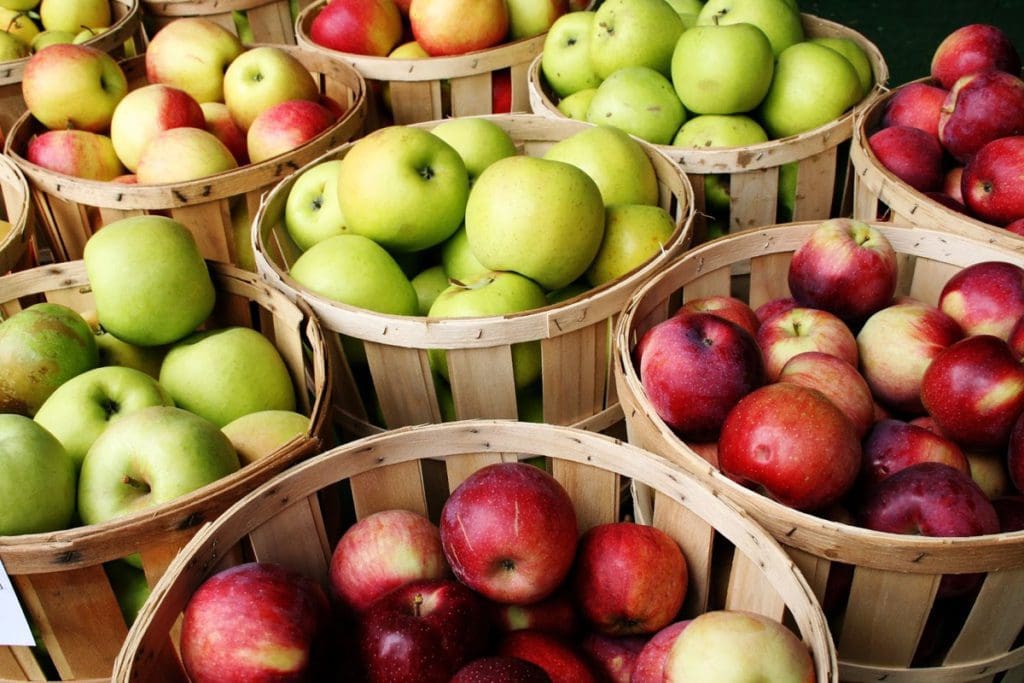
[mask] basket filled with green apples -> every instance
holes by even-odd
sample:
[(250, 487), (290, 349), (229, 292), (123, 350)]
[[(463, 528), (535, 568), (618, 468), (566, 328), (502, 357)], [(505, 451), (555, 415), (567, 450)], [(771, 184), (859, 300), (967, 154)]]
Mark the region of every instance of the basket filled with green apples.
[(615, 0), (603, 2), (596, 10), (562, 18), (548, 33), (542, 53), (530, 67), (529, 94), (533, 113), (614, 125), (658, 146), (694, 178), (698, 210), (694, 241), (782, 221), (822, 219), (849, 213), (844, 205), (849, 181), (847, 148), (856, 116), (882, 93), (889, 71), (879, 49), (856, 30), (800, 11), (795, 0)]
[(337, 356), (336, 419), (346, 433), (361, 436), (387, 428), (477, 417), (519, 419), (571, 425), (602, 431), (622, 423), (609, 366), (612, 322), (634, 287), (688, 247), (692, 217), (691, 188), (685, 174), (662, 153), (616, 129), (521, 114), (462, 118), (382, 129), (326, 154), (283, 181), (268, 194), (252, 227), (258, 273), (274, 286), (309, 304), (329, 332), (327, 342)]
[(836, 218), (778, 225), (727, 236), (693, 249), (638, 289), (622, 313), (616, 333), (615, 377), (631, 443), (666, 457), (751, 514), (789, 552), (817, 593), (836, 639), (840, 681), (955, 681), (1012, 680), (1022, 672), (1020, 581), (1024, 568), (1024, 341), (1024, 257), (987, 241), (930, 229)]
[(245, 43), (295, 44), (295, 21), (299, 11), (314, 0), (141, 0), (143, 14), (148, 32), (154, 33), (180, 18), (203, 18), (214, 22), (232, 31)]
[(19, 116), (25, 111), (20, 85), (25, 67), (30, 56), (50, 44), (59, 43), (85, 44), (108, 53), (120, 59), (139, 54), (145, 49), (146, 40), (138, 0), (13, 0), (4, 0), (0, 5), (0, 115), (0, 130), (6, 134)]
[[(568, 427), (497, 420), (472, 420), (404, 428), (343, 445), (296, 466), (249, 494), (193, 538), (154, 589), (117, 660), (113, 681), (252, 681), (278, 677), (293, 680), (359, 680), (374, 683), (597, 681), (671, 682), (696, 681), (835, 681), (837, 676), (834, 647), (821, 610), (807, 582), (781, 548), (746, 515), (661, 458), (607, 436)], [(431, 512), (424, 490), (410, 487), (400, 468), (427, 457), (443, 461), (448, 474), (441, 507)], [(638, 482), (657, 490), (654, 521), (640, 524), (624, 513), (619, 492)], [(340, 488), (350, 492), (354, 504), (341, 514), (329, 504)]]
[(1004, 29), (992, 24), (967, 24), (956, 29), (942, 39), (933, 53), (928, 77), (906, 83), (886, 94), (866, 109), (855, 130), (850, 156), (855, 172), (854, 215), (865, 220), (884, 220), (953, 232), (962, 235), (993, 241), (1024, 254), (1024, 195), (1019, 180), (1024, 171), (1024, 90), (1020, 53)]
[(358, 134), (366, 112), (365, 82), (354, 69), (321, 53), (301, 47), (284, 45), (243, 45), (235, 34), (208, 19), (194, 16), (169, 23), (153, 36), (145, 54), (119, 62), (103, 52), (79, 45), (57, 45), (30, 58), (21, 86), (28, 109), (8, 135), (4, 148), (27, 176), (55, 261), (81, 259), (85, 242), (106, 223), (140, 213), (169, 215), (193, 230), (204, 257), (252, 269), (248, 226), (263, 193), (303, 164)]
[(0, 156), (0, 273), (5, 273), (20, 267), (26, 267), (34, 262), (35, 254), (35, 221), (27, 181), (19, 169), (8, 158)]
[(251, 273), (230, 264), (204, 260), (189, 229), (170, 217), (140, 215), (108, 224), (89, 241), (83, 260), (33, 268), (0, 277), (0, 495), (0, 583), (4, 588), (0, 642), (0, 678), (7, 680), (107, 680), (136, 612), (175, 554), (200, 527), (269, 477), (333, 444), (329, 413), (332, 376), (319, 325), (306, 306), (292, 302)]

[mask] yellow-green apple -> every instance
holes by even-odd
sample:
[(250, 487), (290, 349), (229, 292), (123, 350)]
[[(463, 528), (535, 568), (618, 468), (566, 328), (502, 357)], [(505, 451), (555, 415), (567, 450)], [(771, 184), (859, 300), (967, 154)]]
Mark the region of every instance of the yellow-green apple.
[[(139, 216), (119, 220), (105, 226), (86, 242), (83, 258), (93, 293), (98, 320), (106, 330), (125, 341), (143, 346), (157, 346), (177, 341), (196, 329), (213, 311), (215, 292), (209, 273), (193, 236), (184, 225), (172, 219), (159, 216)], [(131, 264), (131, 268), (124, 268), (122, 264)]]
[(81, 313), (84, 320), (88, 323), (94, 334), (99, 356), (99, 366), (114, 366), (130, 368), (141, 371), (155, 379), (159, 377), (159, 371), (166, 349), (162, 346), (140, 346), (123, 341), (108, 331), (99, 323), (98, 316), (95, 309), (89, 309)]
[(642, 204), (615, 204), (607, 207), (604, 236), (597, 254), (585, 274), (586, 281), (592, 286), (596, 287), (624, 276), (661, 253), (677, 227), (669, 212), (659, 206)]
[(590, 43), (595, 15), (595, 11), (579, 11), (565, 14), (557, 19), (550, 28), (545, 38), (540, 66), (546, 82), (557, 95), (562, 98), (584, 89), (597, 87), (602, 80), (592, 68), (590, 56)]
[(547, 32), (559, 18), (570, 12), (569, 0), (507, 0), (508, 14), (508, 40), (513, 41), (536, 36)]
[(851, 38), (839, 36), (818, 36), (807, 40), (809, 42), (829, 47), (845, 57), (851, 64), (857, 73), (861, 86), (861, 97), (866, 96), (872, 89), (874, 82), (873, 68), (867, 55), (859, 44)]
[(869, 384), (853, 365), (838, 357), (818, 351), (808, 351), (792, 357), (782, 368), (777, 381), (791, 383), (817, 390), (831, 400), (849, 419), (859, 437), (864, 437), (874, 422), (874, 403)]
[(288, 100), (299, 99), (317, 101), (320, 95), (318, 87), (311, 74), (297, 58), (280, 47), (269, 45), (263, 45), (245, 51), (232, 60), (223, 76), (224, 101), (236, 123), (246, 131), (259, 113), (274, 105)]
[(558, 481), (545, 471), (528, 464), (516, 462), (503, 462), (486, 466), (474, 472), (454, 490), (443, 506), (439, 523), (442, 546), (455, 576), (463, 583), (490, 600), (503, 603), (526, 603), (538, 601), (552, 594), (570, 573), (577, 546), (577, 518), (571, 499)]
[(222, 427), (222, 432), (227, 435), (239, 458), (241, 465), (246, 465), (272, 454), (294, 438), (307, 433), (310, 427), (310, 417), (294, 411), (273, 409), (253, 412), (236, 418)]
[(1014, 488), (1007, 468), (1008, 458), (1002, 455), (1004, 454), (978, 451), (964, 453), (968, 463), (971, 477), (991, 501), (1003, 496), (1008, 495)]
[(546, 672), (552, 682), (561, 683), (597, 683), (602, 680), (598, 675), (595, 667), (574, 641), (567, 640), (557, 635), (537, 630), (518, 630), (507, 634), (498, 642), (497, 651), (499, 655), (518, 658), (536, 664)]
[(337, 121), (333, 113), (318, 103), (306, 100), (288, 100), (269, 107), (258, 114), (249, 127), (246, 136), (248, 156), (252, 163), (257, 163), (293, 150), (316, 137), (329, 128)]
[(574, 599), (586, 623), (599, 633), (614, 636), (653, 634), (676, 619), (686, 594), (688, 583), (688, 565), (679, 546), (667, 533), (656, 527), (630, 522), (610, 522), (591, 527), (579, 539), (576, 558), (571, 579)]
[(76, 477), (75, 464), (57, 439), (38, 423), (21, 414), (0, 414), (0, 466), (5, 474), (0, 480), (0, 537), (54, 531), (67, 528), (71, 525), (76, 506)]
[(204, 118), (204, 128), (220, 140), (231, 152), (239, 166), (249, 163), (246, 138), (246, 134), (231, 117), (230, 112), (225, 104), (221, 102), (205, 102), (200, 105)]
[[(427, 314), (430, 318), (477, 317), (502, 316), (541, 308), (547, 305), (544, 292), (536, 282), (514, 272), (501, 271), (489, 273), (471, 282), (454, 282), (438, 295)], [(517, 388), (525, 387), (538, 379), (541, 373), (541, 350), (539, 341), (518, 342), (511, 347), (514, 381)], [(428, 352), (431, 367), (447, 381), (449, 377), (446, 352), (442, 349), (432, 349)]]
[(940, 112), (938, 127), (938, 137), (944, 149), (959, 161), (965, 163), (989, 142), (1003, 137), (1024, 135), (1024, 81), (1019, 76), (1000, 71), (990, 71), (964, 76), (953, 84)]
[(75, 34), (67, 31), (56, 31), (58, 30), (48, 31), (45, 30), (38, 33), (32, 40), (31, 47), (32, 52), (37, 52), (41, 50), (45, 47), (52, 44), (68, 44), (74, 42)]
[(465, 225), (471, 250), (482, 265), (491, 269), (514, 271), (534, 280), (547, 289), (558, 289), (574, 281), (584, 273), (597, 253), (604, 233), (604, 206), (599, 187), (585, 172), (569, 163), (520, 155), (502, 159), (494, 163), (479, 176), (470, 193), (465, 208)]
[(436, 299), (450, 284), (448, 276), (443, 265), (438, 264), (423, 270), (413, 277), (410, 281), (417, 295), (418, 305), (418, 314), (422, 316), (428, 315), (430, 309)]
[(51, 130), (71, 128), (102, 133), (108, 129), (115, 107), (128, 91), (125, 74), (115, 60), (108, 54), (89, 45), (53, 44), (32, 55), (24, 69), (22, 83), (22, 94), (27, 108), (38, 121)]
[(65, 30), (77, 32), (81, 27), (88, 27), (97, 28), (110, 26), (112, 17), (111, 12), (111, 5), (109, 0), (42, 0), (39, 5), (38, 10), (41, 23), (47, 29)]
[(772, 81), (759, 110), (767, 132), (774, 138), (782, 138), (809, 131), (837, 119), (861, 99), (861, 87), (858, 75), (852, 64), (839, 53), (825, 46), (809, 42), (801, 42), (790, 46), (778, 55)]
[(86, 371), (64, 382), (51, 394), (38, 410), (34, 419), (60, 441), (78, 469), (91, 445), (110, 424), (139, 409), (151, 406), (174, 406), (171, 396), (154, 378), (141, 371), (126, 367), (106, 366)]
[(648, 639), (646, 635), (628, 636), (611, 636), (596, 632), (591, 632), (584, 635), (580, 642), (580, 649), (590, 660), (601, 675), (612, 683), (631, 683), (636, 661)]
[(663, 679), (665, 683), (682, 683), (686, 681), (728, 681), (738, 683), (751, 683), (755, 681), (806, 682), (815, 680), (814, 663), (807, 645), (783, 624), (757, 613), (734, 610), (711, 610), (695, 617), (673, 642), (666, 659)]
[(301, 250), (307, 250), (320, 241), (347, 231), (346, 223), (337, 199), (338, 180), (341, 164), (340, 160), (335, 159), (321, 162), (303, 171), (294, 181), (286, 199), (285, 214), (285, 227), (290, 237)]
[(846, 415), (819, 391), (787, 382), (777, 382), (757, 389), (741, 399), (729, 413), (722, 426), (718, 442), (718, 461), (722, 472), (739, 482), (759, 487), (770, 498), (795, 509), (811, 511), (825, 508), (843, 497), (856, 481), (862, 458), (860, 438)]
[(240, 465), (230, 441), (212, 422), (187, 410), (172, 406), (153, 406), (137, 410), (110, 424), (93, 443), (82, 463), (79, 479), (78, 498), (78, 514), (85, 524), (96, 524), (163, 504), (237, 471)]
[(323, 7), (310, 24), (310, 41), (333, 50), (361, 55), (386, 56), (400, 42), (403, 33), (402, 16), (394, 0), (334, 0)]
[(678, 636), (690, 623), (690, 618), (671, 623), (658, 631), (648, 640), (636, 658), (631, 676), (630, 683), (664, 683), (665, 669), (668, 655), (675, 640)]
[(277, 564), (252, 562), (238, 565), (214, 574), (202, 582), (186, 604), (181, 625), (181, 657), (186, 671), (193, 680), (204, 680), (211, 677), (238, 680), (303, 679), (316, 669), (315, 653), (329, 624), (331, 608), (325, 591), (316, 581), (296, 571)]
[(909, 186), (922, 192), (935, 191), (941, 187), (944, 177), (943, 164), (944, 152), (936, 137), (916, 127), (905, 125), (894, 125), (874, 132), (868, 138), (869, 147), (881, 164), (889, 171)]
[(1024, 166), (1024, 135), (1014, 135), (992, 141), (981, 148), (964, 167), (962, 182), (963, 201), (972, 214), (984, 221), (998, 225), (1007, 225), (1024, 217), (1024, 193), (1019, 182)]
[(100, 28), (82, 27), (75, 35), (72, 41), (73, 44), (83, 44), (97, 37), (107, 31), (109, 27), (98, 27)]
[(611, 125), (599, 125), (574, 134), (556, 143), (545, 152), (544, 158), (569, 163), (586, 172), (596, 183), (606, 206), (618, 204), (645, 204), (656, 205), (659, 199), (658, 182), (655, 170), (643, 147), (624, 131)]
[(930, 76), (947, 89), (963, 76), (984, 71), (998, 70), (1017, 75), (1021, 73), (1021, 59), (1010, 37), (1000, 28), (992, 25), (975, 23), (962, 26), (951, 32), (940, 42), (932, 56), (930, 64)]
[(514, 657), (494, 655), (479, 657), (463, 665), (450, 679), (450, 683), (550, 683), (551, 678), (541, 667), (531, 662)]
[(882, 127), (902, 125), (918, 128), (938, 138), (938, 126), (940, 113), (949, 91), (943, 88), (923, 82), (912, 82), (897, 88), (888, 100), (882, 119)]
[(966, 335), (989, 334), (1008, 340), (1012, 329), (1024, 313), (1024, 268), (1012, 263), (996, 261), (983, 261), (964, 268), (951, 277), (943, 286), (939, 296), (938, 307), (958, 323)]
[(777, 58), (789, 47), (804, 41), (804, 33), (800, 13), (785, 0), (708, 0), (699, 13), (697, 19), (697, 26), (749, 24), (761, 30), (770, 42), (773, 54)]
[(29, 142), (26, 151), (26, 160), (50, 171), (84, 179), (102, 181), (112, 180), (126, 172), (117, 155), (111, 139), (108, 135), (73, 129), (51, 130), (33, 137)]
[(680, 311), (699, 312), (710, 313), (732, 321), (747, 330), (753, 337), (761, 323), (756, 314), (744, 300), (728, 295), (710, 295), (689, 300), (680, 307)]
[(162, 84), (149, 84), (131, 91), (120, 101), (114, 111), (110, 126), (110, 136), (118, 157), (126, 168), (133, 172), (137, 170), (144, 149), (159, 133), (172, 128), (184, 127), (205, 128), (205, 116), (198, 102), (185, 91)]
[(11, 10), (26, 11), (36, 9), (41, 1), (39, 0), (0, 0), (0, 6)]
[(35, 37), (40, 33), (40, 29), (27, 13), (0, 7), (0, 30), (20, 40), (26, 45), (30, 45)]
[(168, 129), (159, 133), (145, 146), (135, 174), (139, 184), (156, 184), (179, 183), (206, 177), (237, 168), (238, 164), (232, 152), (213, 134), (203, 128), (184, 127)]
[(422, 250), (440, 243), (452, 235), (462, 223), (469, 191), (468, 175), (465, 164), (458, 152), (442, 139), (423, 129), (404, 126), (391, 126), (376, 131), (354, 142), (343, 159), (339, 176), (338, 201), (351, 231), (374, 240), (389, 250), (404, 252)]
[(672, 142), (672, 146), (702, 148), (735, 147), (759, 144), (768, 141), (768, 136), (760, 124), (750, 117), (742, 114), (701, 114), (688, 120), (683, 124)]
[(763, 321), (755, 338), (763, 354), (765, 370), (768, 380), (775, 381), (786, 362), (795, 355), (807, 351), (820, 351), (834, 355), (857, 367), (859, 358), (857, 342), (849, 327), (834, 314), (818, 309), (797, 306)]
[(214, 22), (202, 17), (181, 17), (163, 26), (150, 40), (145, 53), (146, 74), (149, 83), (163, 83), (186, 91), (200, 103), (224, 101), (223, 78), (228, 65), (245, 50), (236, 34)]
[(863, 441), (863, 463), (861, 469), (860, 479), (863, 486), (872, 488), (897, 472), (920, 462), (941, 462), (970, 476), (970, 467), (966, 456), (957, 444), (934, 431), (919, 425), (895, 419), (885, 419), (875, 423)]
[(598, 6), (591, 30), (590, 45), (591, 64), (594, 71), (602, 80), (621, 68), (632, 66), (644, 66), (656, 70), (666, 77), (670, 76), (673, 51), (683, 30), (682, 20), (672, 7), (663, 0), (606, 0)]
[(465, 164), (471, 187), (478, 176), (494, 161), (517, 154), (516, 146), (510, 135), (494, 122), (483, 118), (467, 117), (458, 117), (442, 122), (431, 130), (434, 135), (442, 139), (458, 152)]
[(96, 367), (99, 362), (98, 352), (91, 329), (79, 313), (61, 304), (42, 302), (30, 306), (0, 322), (0, 412), (18, 413), (31, 417), (58, 387), (73, 377)]
[(492, 621), (495, 629), (503, 634), (519, 630), (528, 630), (541, 631), (561, 636), (568, 639), (578, 637), (582, 627), (580, 616), (572, 599), (568, 584), (548, 597), (536, 602), (525, 604), (511, 604), (491, 603)]
[(586, 121), (590, 104), (597, 92), (597, 87), (586, 88), (571, 94), (560, 100), (557, 105), (557, 110), (567, 117), (575, 120)]
[(660, 72), (645, 66), (632, 66), (618, 69), (603, 80), (588, 107), (587, 120), (591, 123), (613, 126), (642, 139), (655, 144), (669, 144), (685, 120), (686, 113), (669, 79)]
[(696, 114), (732, 114), (750, 111), (762, 101), (770, 87), (775, 68), (775, 61), (769, 40), (761, 30), (750, 23), (697, 26), (684, 32), (675, 46), (671, 62), (672, 82), (679, 98), (689, 111)]
[(346, 530), (333, 549), (329, 569), (329, 583), (333, 597), (358, 613), (363, 611), (378, 598), (398, 587), (416, 580), (449, 578), (450, 571), (442, 549), (438, 527), (422, 514), (402, 509), (389, 509), (376, 512), (360, 519)]
[(126, 625), (131, 626), (151, 592), (144, 571), (125, 561), (115, 560), (103, 564), (103, 568), (113, 590)]
[(708, 313), (681, 312), (646, 331), (637, 346), (640, 378), (645, 391), (659, 417), (684, 439), (699, 441), (714, 440), (728, 414), (742, 397), (765, 383), (764, 365), (754, 337), (746, 330), (730, 320)]
[(504, 0), (412, 0), (409, 11), (409, 21), (414, 39), (431, 56), (458, 55), (498, 45), (506, 39), (509, 27), (509, 6)]
[(490, 273), (492, 270), (482, 265), (472, 253), (465, 228), (461, 227), (441, 245), (441, 260), (446, 276), (451, 279), (464, 283), (468, 283), (478, 279)]

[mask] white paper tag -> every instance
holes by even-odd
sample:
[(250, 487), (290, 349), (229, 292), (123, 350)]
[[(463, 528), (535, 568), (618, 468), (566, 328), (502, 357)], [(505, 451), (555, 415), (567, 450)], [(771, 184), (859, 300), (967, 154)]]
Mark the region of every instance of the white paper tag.
[(26, 616), (20, 605), (11, 581), (1, 561), (0, 564), (0, 645), (21, 646), (33, 646), (35, 642)]

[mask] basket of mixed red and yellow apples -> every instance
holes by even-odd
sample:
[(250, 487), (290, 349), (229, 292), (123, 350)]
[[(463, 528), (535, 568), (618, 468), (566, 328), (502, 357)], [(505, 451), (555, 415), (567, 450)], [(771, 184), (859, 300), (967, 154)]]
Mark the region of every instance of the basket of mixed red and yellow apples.
[(151, 33), (157, 32), (170, 23), (182, 18), (202, 18), (218, 24), (235, 33), (245, 43), (295, 44), (295, 21), (298, 11), (310, 4), (313, 0), (141, 0), (146, 26)]

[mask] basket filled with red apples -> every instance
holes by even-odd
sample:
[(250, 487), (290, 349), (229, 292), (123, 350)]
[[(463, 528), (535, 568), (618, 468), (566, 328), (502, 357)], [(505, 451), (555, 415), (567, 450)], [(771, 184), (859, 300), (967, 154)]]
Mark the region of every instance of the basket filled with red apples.
[[(361, 680), (373, 683), (608, 681), (663, 682), (745, 680), (820, 682), (837, 680), (835, 652), (822, 612), (807, 582), (781, 548), (746, 515), (661, 458), (607, 436), (572, 428), (510, 421), (472, 420), (398, 429), (335, 448), (289, 470), (248, 495), (193, 538), (162, 578), (134, 624), (115, 667), (113, 681), (258, 680), (271, 678)], [(409, 488), (395, 469), (421, 458), (438, 458), (447, 467), (447, 487), (440, 512), (429, 514), (423, 490)], [(640, 524), (624, 512), (622, 491), (639, 481), (656, 491), (653, 523)], [(330, 506), (340, 490), (354, 503), (340, 511)]]
[(693, 249), (638, 289), (623, 312), (616, 333), (616, 381), (631, 443), (663, 455), (748, 512), (783, 545), (814, 587), (835, 636), (842, 681), (975, 681), (1021, 667), (1019, 580), (1024, 568), (1024, 376), (1024, 261), (1018, 253), (979, 240), (934, 230), (839, 218), (773, 226), (719, 239)]
[(1024, 86), (1019, 49), (998, 25), (968, 24), (953, 31), (940, 42), (933, 53), (928, 77), (906, 83), (886, 94), (865, 111), (856, 131), (850, 157), (856, 171), (854, 215), (863, 220), (888, 220), (904, 224), (939, 229), (1000, 244), (1024, 253), (1024, 191), (1019, 180), (1024, 172)]
[(205, 18), (183, 18), (167, 25), (152, 37), (146, 54), (118, 62), (105, 53), (80, 45), (57, 45), (31, 57), (21, 86), (28, 110), (13, 127), (4, 147), (28, 178), (45, 233), (57, 261), (81, 259), (86, 241), (106, 223), (140, 213), (169, 215), (192, 229), (204, 257), (253, 269), (248, 228), (262, 193), (300, 166), (359, 133), (365, 113), (365, 83), (355, 70), (318, 52), (288, 45), (243, 45), (235, 34)]
[(695, 242), (727, 233), (783, 221), (823, 219), (842, 214), (848, 180), (848, 146), (855, 117), (882, 93), (889, 72), (880, 50), (863, 35), (841, 24), (801, 12), (793, 0), (606, 0), (594, 10), (561, 17), (548, 33), (540, 56), (531, 64), (529, 90), (532, 112), (541, 115), (615, 126), (656, 145), (695, 179), (698, 213)]
[(157, 32), (170, 23), (182, 18), (200, 18), (214, 22), (233, 32), (245, 43), (295, 44), (295, 21), (298, 11), (311, 4), (312, 0), (140, 0), (147, 29), (151, 34)]

